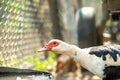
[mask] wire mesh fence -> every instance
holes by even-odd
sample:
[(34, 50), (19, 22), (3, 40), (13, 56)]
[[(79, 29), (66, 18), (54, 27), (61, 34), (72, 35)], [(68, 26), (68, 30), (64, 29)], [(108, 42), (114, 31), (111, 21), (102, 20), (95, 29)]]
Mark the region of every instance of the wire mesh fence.
[(12, 67), (17, 66), (20, 62), (24, 61), (25, 57), (30, 55), (34, 55), (35, 50), (37, 50), (48, 38), (48, 36), (51, 37), (51, 33), (50, 31), (52, 24), (50, 20), (48, 3), (47, 4), (47, 0), (0, 0), (0, 66), (8, 66)]

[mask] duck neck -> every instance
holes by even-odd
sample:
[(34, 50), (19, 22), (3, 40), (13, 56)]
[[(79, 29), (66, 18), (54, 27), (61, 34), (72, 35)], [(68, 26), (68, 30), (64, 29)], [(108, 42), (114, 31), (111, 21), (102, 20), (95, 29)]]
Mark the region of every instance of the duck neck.
[(88, 54), (90, 50), (90, 48), (86, 48), (82, 49), (76, 46), (73, 46), (72, 50), (71, 48), (71, 54), (70, 55), (73, 59), (78, 61), (82, 63), (84, 63), (86, 60), (86, 58), (89, 58), (89, 54)]
[(83, 54), (83, 50), (80, 48), (74, 45), (72, 45), (71, 49), (70, 47), (70, 52), (67, 54), (73, 58), (76, 56), (78, 56), (79, 53), (79, 56), (82, 52)]

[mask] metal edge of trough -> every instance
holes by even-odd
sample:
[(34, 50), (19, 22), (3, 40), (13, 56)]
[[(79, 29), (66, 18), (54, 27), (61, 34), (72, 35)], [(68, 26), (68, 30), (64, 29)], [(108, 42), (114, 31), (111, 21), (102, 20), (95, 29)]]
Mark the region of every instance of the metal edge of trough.
[(20, 69), (16, 68), (4, 67), (0, 67), (0, 77), (13, 76), (24, 76), (31, 75), (35, 75), (42, 76), (40, 75), (48, 76), (51, 80), (52, 78), (53, 77), (51, 73), (42, 71), (35, 70), (27, 69)]

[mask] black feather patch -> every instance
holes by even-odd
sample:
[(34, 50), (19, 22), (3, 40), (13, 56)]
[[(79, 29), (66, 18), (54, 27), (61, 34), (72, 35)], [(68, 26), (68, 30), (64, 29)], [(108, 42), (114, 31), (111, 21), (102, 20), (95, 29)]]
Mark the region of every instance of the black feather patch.
[(113, 80), (120, 79), (120, 66), (108, 66), (110, 67), (106, 67), (104, 70), (104, 75), (107, 76), (103, 79), (105, 80)]
[(109, 54), (116, 63), (117, 59), (117, 55), (118, 53), (120, 57), (120, 46), (118, 45), (113, 45), (111, 46), (104, 46), (92, 47), (91, 51), (90, 49), (90, 54), (92, 55), (96, 55), (98, 57), (102, 57), (102, 58), (105, 62), (106, 58), (106, 54), (107, 56)]

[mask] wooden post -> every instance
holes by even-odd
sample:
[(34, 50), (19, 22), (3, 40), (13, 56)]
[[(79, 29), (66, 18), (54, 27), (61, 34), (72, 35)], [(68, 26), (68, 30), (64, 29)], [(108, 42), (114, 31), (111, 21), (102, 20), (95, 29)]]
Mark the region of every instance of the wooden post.
[(50, 8), (50, 12), (51, 18), (53, 25), (52, 31), (53, 37), (54, 38), (60, 39), (63, 40), (62, 32), (63, 28), (60, 24), (59, 12), (57, 11), (59, 11), (58, 7), (58, 3), (57, 0), (48, 0)]

